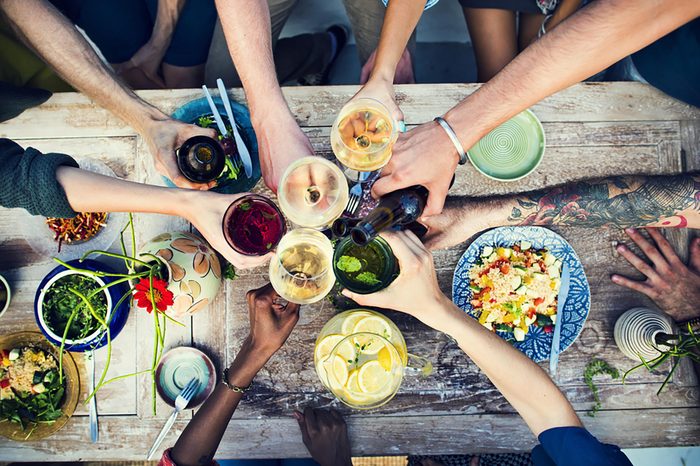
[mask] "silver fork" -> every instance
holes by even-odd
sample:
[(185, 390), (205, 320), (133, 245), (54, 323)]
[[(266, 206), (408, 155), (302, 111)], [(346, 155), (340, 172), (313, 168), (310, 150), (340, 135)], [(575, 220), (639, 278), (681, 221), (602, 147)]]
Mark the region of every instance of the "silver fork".
[(345, 209), (344, 214), (348, 216), (353, 217), (358, 209), (362, 197), (363, 189), (363, 183), (368, 179), (372, 172), (360, 172), (358, 182), (350, 188), (349, 193), (349, 198), (348, 203)]
[(156, 438), (153, 445), (149, 451), (146, 459), (150, 460), (158, 448), (173, 425), (179, 413), (186, 408), (194, 396), (198, 391), (200, 384), (198, 378), (193, 378), (185, 387), (177, 397), (175, 401), (175, 409)]

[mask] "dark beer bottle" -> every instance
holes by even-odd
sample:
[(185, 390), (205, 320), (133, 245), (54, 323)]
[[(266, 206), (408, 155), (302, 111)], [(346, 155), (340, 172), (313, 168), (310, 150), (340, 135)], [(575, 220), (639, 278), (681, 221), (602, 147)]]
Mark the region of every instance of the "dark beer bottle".
[(186, 140), (179, 149), (177, 155), (177, 160), (178, 166), (181, 172), (188, 180), (198, 183), (207, 183), (216, 179), (220, 176), (224, 169), (225, 165), (225, 155), (222, 145), (216, 140), (206, 136), (195, 136)]
[(417, 220), (424, 210), (429, 193), (426, 187), (418, 185), (392, 192), (382, 197), (377, 206), (355, 225), (351, 231), (352, 241), (361, 246), (365, 246), (383, 230), (394, 227), (403, 227)]

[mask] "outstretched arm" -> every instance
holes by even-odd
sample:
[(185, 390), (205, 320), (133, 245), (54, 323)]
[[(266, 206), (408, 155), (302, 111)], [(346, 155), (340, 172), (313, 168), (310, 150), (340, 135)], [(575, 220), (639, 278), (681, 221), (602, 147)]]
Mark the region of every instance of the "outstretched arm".
[(403, 114), (395, 102), (393, 85), (397, 67), (402, 60), (409, 60), (407, 66), (411, 67), (410, 56), (406, 48), (407, 43), (421, 16), (426, 2), (425, 0), (392, 0), (387, 7), (383, 23), (379, 42), (374, 59), (374, 63), (367, 81), (361, 89), (353, 98), (363, 97), (376, 99), (385, 104), (396, 120), (403, 120)]
[[(249, 291), (246, 296), (249, 308), (250, 332), (228, 370), (228, 383), (243, 388), (251, 384), (255, 376), (270, 358), (284, 343), (297, 323), (299, 316), (299, 304), (290, 303), (283, 307), (275, 303), (278, 297), (271, 285), (267, 285), (259, 289)], [(220, 383), (212, 394), (197, 412), (181, 435), (170, 453), (171, 458), (178, 466), (206, 466), (210, 465), (228, 424), (243, 395), (233, 391)]]
[[(463, 147), (467, 150), (492, 129), (546, 97), (590, 76), (651, 43), (700, 15), (700, 2), (689, 2), (685, 0), (609, 0), (601, 2), (594, 2), (580, 10), (526, 49), (492, 79), (447, 113), (444, 117), (455, 131)], [(431, 194), (424, 215), (437, 215), (442, 209), (451, 178), (458, 161), (458, 153), (443, 130), (434, 121), (422, 125), (400, 136), (394, 147), (392, 159), (385, 168), (384, 177), (374, 184), (373, 193), (377, 196), (412, 185), (421, 184), (427, 187)]]
[(261, 167), (264, 180), (268, 187), (276, 192), (280, 177), (288, 165), (298, 158), (313, 154), (313, 149), (308, 139), (299, 127), (288, 107), (277, 80), (272, 51), (270, 12), (266, 0), (217, 0), (216, 4), (228, 47), (243, 85), (251, 112), (251, 120), (258, 138)]
[(700, 228), (700, 174), (680, 174), (664, 176), (635, 176), (581, 181), (560, 186), (506, 197), (488, 198), (471, 198), (461, 197), (449, 198), (442, 214), (424, 219), (429, 231), (426, 238), (427, 245), (432, 249), (446, 248), (464, 241), (479, 231), (497, 226), (514, 225), (559, 225), (589, 227), (679, 227)]
[(67, 82), (134, 128), (147, 142), (152, 153), (158, 170), (182, 187), (203, 188), (208, 186), (189, 183), (179, 172), (175, 159), (174, 151), (188, 138), (198, 134), (213, 136), (213, 131), (181, 123), (171, 119), (161, 111), (141, 99), (130, 89), (123, 84), (101, 60), (76, 28), (47, 0), (0, 0), (0, 10), (18, 35)]
[[(582, 426), (571, 405), (548, 376), (540, 367), (511, 345), (482, 326), (478, 322), (456, 307), (439, 289), (432, 255), (411, 232), (381, 234), (390, 245), (400, 264), (401, 275), (387, 288), (371, 295), (358, 295), (343, 289), (343, 294), (362, 305), (399, 310), (417, 318), (427, 325), (453, 337), (462, 349), (484, 373), (508, 401), (519, 413), (536, 436), (549, 428), (569, 426)], [(523, 382), (527, 380), (527, 390), (523, 390)]]

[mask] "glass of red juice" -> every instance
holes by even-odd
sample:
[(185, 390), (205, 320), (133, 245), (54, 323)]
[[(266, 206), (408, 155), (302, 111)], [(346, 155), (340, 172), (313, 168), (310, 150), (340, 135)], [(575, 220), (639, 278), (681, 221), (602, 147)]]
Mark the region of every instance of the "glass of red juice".
[(278, 207), (269, 199), (261, 195), (249, 194), (238, 199), (229, 206), (224, 216), (223, 223), (224, 236), (231, 247), (240, 254), (251, 256), (262, 256), (273, 250), (286, 232), (286, 222)]

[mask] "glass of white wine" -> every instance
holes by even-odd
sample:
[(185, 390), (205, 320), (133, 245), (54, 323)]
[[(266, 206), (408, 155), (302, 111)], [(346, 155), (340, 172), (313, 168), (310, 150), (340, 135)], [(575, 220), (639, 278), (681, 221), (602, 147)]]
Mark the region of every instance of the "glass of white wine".
[(398, 136), (398, 123), (391, 116), (387, 107), (377, 100), (369, 98), (359, 98), (350, 101), (343, 107), (335, 121), (331, 131), (331, 146), (335, 155), (345, 168), (344, 173), (351, 181), (362, 182), (374, 178), (366, 173), (379, 170), (387, 164), (392, 154), (392, 148)]
[(307, 228), (298, 228), (287, 233), (278, 244), (276, 255), (270, 262), (269, 271), (270, 282), (279, 295), (287, 301), (302, 304), (309, 304), (317, 302), (324, 298), (331, 290), (335, 282), (335, 276), (332, 268), (333, 248), (329, 239), (321, 233), (315, 230)]
[(319, 229), (328, 228), (334, 220), (341, 216), (348, 203), (349, 193), (348, 183), (340, 168), (332, 162), (317, 156), (308, 156), (297, 160), (288, 167), (281, 178), (277, 194), (281, 210), (290, 221), (298, 226)]

